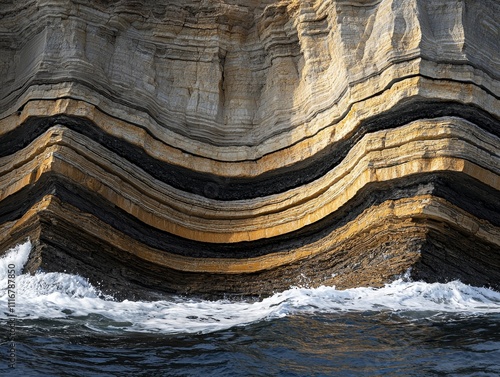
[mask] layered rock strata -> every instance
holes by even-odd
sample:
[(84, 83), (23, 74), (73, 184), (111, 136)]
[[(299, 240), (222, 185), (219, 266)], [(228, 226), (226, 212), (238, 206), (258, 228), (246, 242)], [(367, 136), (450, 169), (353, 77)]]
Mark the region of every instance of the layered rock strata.
[(458, 280), (500, 289), (500, 4), (494, 0), (271, 1), (208, 0), (170, 1), (0, 0), (0, 250), (30, 238), (34, 246), (26, 269), (79, 273), (111, 293), (142, 297), (155, 293), (264, 294), (296, 285), (379, 286), (410, 270), (413, 278), (434, 281)]

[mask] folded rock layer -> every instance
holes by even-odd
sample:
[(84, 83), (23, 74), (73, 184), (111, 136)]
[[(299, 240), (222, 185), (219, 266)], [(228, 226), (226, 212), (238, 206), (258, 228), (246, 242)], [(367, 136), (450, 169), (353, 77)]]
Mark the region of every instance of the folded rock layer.
[(29, 238), (34, 246), (26, 270), (65, 271), (80, 274), (118, 297), (149, 297), (167, 292), (211, 294), (266, 294), (296, 285), (379, 286), (403, 274), (428, 281), (458, 280), (500, 289), (500, 3), (494, 0), (374, 0), (275, 1), (271, 0), (105, 1), (0, 0), (0, 250)]

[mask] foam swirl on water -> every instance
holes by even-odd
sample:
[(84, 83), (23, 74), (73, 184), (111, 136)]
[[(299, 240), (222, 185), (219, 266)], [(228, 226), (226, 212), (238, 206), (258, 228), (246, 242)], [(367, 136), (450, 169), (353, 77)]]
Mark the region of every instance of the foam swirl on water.
[[(388, 311), (400, 313), (420, 313), (424, 316), (432, 316), (441, 313), (458, 313), (474, 315), (482, 313), (500, 313), (500, 293), (489, 289), (469, 286), (457, 281), (445, 284), (416, 282), (399, 280), (378, 289), (364, 287), (337, 291), (334, 287), (304, 288), (293, 288), (258, 301), (204, 300), (176, 296), (163, 300), (151, 302), (135, 301), (117, 301), (103, 295), (85, 279), (79, 276), (63, 273), (51, 273), (39, 272), (34, 275), (22, 274), (22, 267), (27, 261), (32, 245), (28, 242), (8, 251), (0, 260), (0, 308), (7, 308), (7, 266), (14, 263), (16, 267), (16, 311), (18, 319), (69, 319), (82, 320), (98, 324), (97, 331), (127, 331), (173, 333), (204, 333), (295, 314), (344, 312), (349, 311)], [(6, 310), (0, 310), (2, 319), (7, 318)]]

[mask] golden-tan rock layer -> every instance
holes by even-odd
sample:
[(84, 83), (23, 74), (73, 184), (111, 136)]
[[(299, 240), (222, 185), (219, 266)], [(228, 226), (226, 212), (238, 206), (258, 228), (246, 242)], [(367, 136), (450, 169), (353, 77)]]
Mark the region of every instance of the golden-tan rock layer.
[(27, 269), (68, 270), (89, 277), (114, 293), (131, 288), (137, 296), (146, 291), (261, 294), (299, 284), (349, 286), (382, 284), (412, 268), (413, 277), (439, 281), (458, 278), (470, 283), (500, 287), (500, 54), (498, 49), (500, 4), (496, 1), (446, 0), (438, 4), (427, 0), (326, 1), (137, 1), (4, 1), (0, 1), (0, 245), (3, 250), (29, 236), (35, 245)]
[(205, 242), (240, 242), (275, 236), (297, 230), (320, 220), (344, 205), (370, 184), (393, 181), (411, 175), (444, 171), (463, 172), (496, 190), (500, 190), (500, 156), (491, 154), (499, 139), (460, 119), (440, 118), (440, 119), (416, 121), (396, 129), (380, 131), (367, 135), (351, 149), (343, 161), (321, 178), (303, 186), (265, 198), (234, 201), (220, 201), (179, 191), (107, 151), (99, 144), (60, 125), (52, 127), (26, 147), (14, 154), (0, 159), (0, 170), (1, 200), (40, 180), (45, 175), (58, 174), (67, 178), (74, 184), (98, 194), (118, 208), (132, 215), (148, 225), (179, 236)]

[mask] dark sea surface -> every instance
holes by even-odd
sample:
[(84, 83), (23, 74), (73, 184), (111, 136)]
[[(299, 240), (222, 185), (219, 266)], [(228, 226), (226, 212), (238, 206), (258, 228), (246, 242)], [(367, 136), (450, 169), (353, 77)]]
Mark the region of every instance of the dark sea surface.
[[(467, 286), (459, 282), (443, 284), (429, 284), (401, 279), (380, 289), (360, 288), (341, 291), (330, 287), (312, 289), (295, 288), (258, 301), (211, 301), (182, 297), (171, 297), (155, 302), (116, 301), (109, 297), (104, 297), (83, 278), (73, 275), (40, 272), (34, 276), (20, 274), (31, 245), (25, 244), (9, 252), (0, 262), (0, 277), (5, 288), (0, 289), (0, 320), (1, 346), (0, 375), (11, 376), (500, 376), (500, 293), (487, 289)], [(15, 306), (9, 304), (7, 281), (9, 266), (16, 268)], [(11, 363), (10, 353), (15, 355), (15, 368)]]

